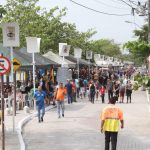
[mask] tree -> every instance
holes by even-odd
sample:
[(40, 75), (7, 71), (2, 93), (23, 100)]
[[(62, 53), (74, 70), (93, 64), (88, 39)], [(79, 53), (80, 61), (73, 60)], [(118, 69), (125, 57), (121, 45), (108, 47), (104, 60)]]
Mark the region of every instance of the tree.
[(133, 31), (136, 37), (138, 37), (138, 38), (139, 41), (143, 41), (148, 42), (148, 25), (146, 24), (144, 25), (143, 25), (141, 29), (137, 30), (135, 30)]
[(97, 40), (92, 42), (91, 47), (94, 52), (95, 53), (96, 53), (109, 56), (113, 56), (117, 57), (117, 56), (121, 55), (121, 53), (120, 48), (118, 44), (115, 44), (113, 40), (101, 39), (102, 40)]
[(126, 47), (128, 50), (129, 48), (130, 53), (133, 55), (135, 63), (138, 65), (144, 64), (142, 63), (145, 62), (147, 56), (149, 56), (150, 52), (150, 45), (148, 44), (144, 41), (131, 41), (130, 43), (130, 41), (123, 46)]
[(144, 25), (143, 25), (141, 29), (137, 30), (135, 30), (133, 31), (135, 35), (138, 39), (135, 41), (130, 41), (124, 44), (124, 47), (128, 49), (129, 49), (130, 54), (131, 54), (134, 61), (137, 65), (140, 65), (144, 63), (145, 61), (146, 63), (146, 58), (149, 56), (150, 52), (150, 45), (148, 43), (148, 25), (146, 24)]
[(49, 10), (43, 9), (37, 5), (38, 0), (7, 0), (7, 3), (5, 7), (7, 14), (2, 18), (1, 22), (18, 22), (20, 29), (20, 43), (21, 43), (20, 47), (26, 47), (26, 42), (25, 37), (31, 36), (40, 37), (41, 39), (41, 53), (45, 53), (51, 49), (55, 52), (58, 52), (58, 43), (62, 42), (66, 42), (66, 43), (71, 45), (74, 47), (80, 47), (84, 49), (88, 48), (87, 47), (89, 38), (96, 32), (92, 30), (88, 30), (87, 32), (81, 32), (77, 31), (75, 24), (71, 24), (64, 22), (61, 21), (62, 17), (66, 15), (66, 8), (65, 8), (61, 10), (57, 7), (55, 7)]

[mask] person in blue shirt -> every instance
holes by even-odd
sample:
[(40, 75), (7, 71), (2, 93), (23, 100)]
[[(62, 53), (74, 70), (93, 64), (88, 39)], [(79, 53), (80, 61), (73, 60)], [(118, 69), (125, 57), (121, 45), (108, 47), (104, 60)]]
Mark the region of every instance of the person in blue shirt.
[(43, 91), (41, 86), (38, 86), (38, 90), (35, 92), (34, 96), (36, 100), (36, 104), (38, 113), (38, 118), (40, 124), (41, 120), (43, 123), (43, 118), (45, 113), (45, 109), (44, 100), (46, 96), (46, 93)]

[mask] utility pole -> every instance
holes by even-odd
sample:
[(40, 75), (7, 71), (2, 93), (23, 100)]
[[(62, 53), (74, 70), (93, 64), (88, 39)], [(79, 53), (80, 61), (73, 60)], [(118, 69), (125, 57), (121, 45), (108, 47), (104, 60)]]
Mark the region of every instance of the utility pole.
[(150, 0), (148, 0), (148, 43), (150, 43)]
[[(148, 42), (150, 45), (150, 0), (148, 0)], [(148, 60), (148, 64), (149, 74), (150, 72), (150, 60)], [(150, 59), (150, 54), (149, 57)]]

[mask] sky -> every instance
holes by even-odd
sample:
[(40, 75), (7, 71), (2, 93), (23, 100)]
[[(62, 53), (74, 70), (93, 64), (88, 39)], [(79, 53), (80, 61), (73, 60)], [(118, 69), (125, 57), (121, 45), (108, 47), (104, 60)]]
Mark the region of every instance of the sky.
[[(128, 41), (136, 39), (135, 38), (133, 32), (134, 29), (138, 29), (144, 24), (144, 20), (146, 17), (135, 14), (135, 16), (131, 15), (131, 7), (122, 2), (126, 2), (131, 5), (130, 0), (122, 0), (124, 1), (118, 0), (73, 0), (76, 2), (80, 4), (98, 11), (104, 12), (112, 14), (130, 14), (127, 16), (120, 16), (106, 15), (92, 11), (75, 4), (69, 0), (39, 0), (39, 5), (44, 8), (49, 9), (54, 8), (52, 7), (58, 6), (60, 9), (66, 7), (67, 9), (67, 14), (64, 18), (63, 16), (63, 21), (69, 22), (71, 23), (75, 23), (78, 30), (81, 31), (86, 31), (91, 28), (92, 28), (97, 31), (97, 34), (92, 37), (93, 40), (104, 39), (112, 39), (116, 42), (114, 43), (123, 44)], [(0, 4), (5, 4), (7, 0), (0, 0)], [(143, 5), (146, 1), (147, 0), (139, 0)], [(131, 0), (137, 3), (138, 0)], [(134, 7), (138, 7), (133, 4), (132, 5)], [(132, 23), (126, 23), (127, 21)]]

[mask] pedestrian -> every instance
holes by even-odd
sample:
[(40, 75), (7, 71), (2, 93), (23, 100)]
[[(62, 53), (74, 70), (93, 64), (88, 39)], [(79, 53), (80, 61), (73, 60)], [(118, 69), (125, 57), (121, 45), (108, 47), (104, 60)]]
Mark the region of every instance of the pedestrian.
[(72, 96), (73, 102), (77, 102), (76, 97), (76, 92), (77, 90), (76, 85), (74, 80), (73, 79), (71, 85), (72, 83)]
[(45, 113), (45, 109), (44, 100), (46, 96), (46, 93), (42, 90), (42, 86), (38, 86), (38, 88), (34, 95), (34, 96), (36, 100), (36, 105), (38, 113), (38, 119), (39, 123), (42, 122), (43, 122), (43, 118)]
[(129, 99), (130, 99), (130, 103), (131, 103), (131, 99), (132, 91), (132, 85), (130, 81), (128, 81), (126, 86), (126, 90), (127, 102), (127, 104)]
[(92, 84), (90, 87), (90, 95), (91, 103), (95, 104), (94, 103), (94, 102), (96, 90), (96, 89), (93, 81)]
[(65, 85), (67, 92), (68, 104), (72, 103), (73, 101), (72, 93), (73, 93), (72, 89), (72, 85), (70, 81), (71, 80), (67, 80), (67, 84)]
[(124, 84), (122, 83), (120, 86), (119, 92), (120, 98), (120, 103), (124, 103), (124, 97), (126, 88)]
[(65, 96), (67, 93), (65, 86), (64, 88), (62, 81), (56, 91), (55, 96), (55, 98), (57, 102), (57, 108), (58, 118), (61, 118), (60, 111), (62, 113), (62, 117), (64, 117), (64, 102)]
[(113, 93), (114, 91), (114, 96), (118, 97), (117, 98), (117, 102), (119, 98), (120, 85), (120, 82), (118, 81), (116, 81), (114, 85), (114, 89)]
[(103, 104), (105, 101), (104, 99), (105, 95), (105, 87), (103, 85), (101, 86), (99, 92), (100, 90), (100, 94), (102, 101)]
[(108, 99), (110, 100), (113, 96), (113, 85), (114, 87), (112, 79), (108, 79), (107, 85), (108, 95)]
[(110, 99), (110, 103), (108, 107), (107, 105), (103, 110), (101, 116), (101, 130), (102, 134), (104, 131), (105, 135), (105, 150), (109, 150), (110, 144), (110, 140), (111, 142), (111, 150), (116, 150), (117, 144), (117, 139), (118, 133), (120, 126), (120, 122), (121, 124), (121, 128), (124, 128), (123, 113), (121, 109), (115, 105), (117, 98), (117, 96), (116, 98), (115, 96)]

